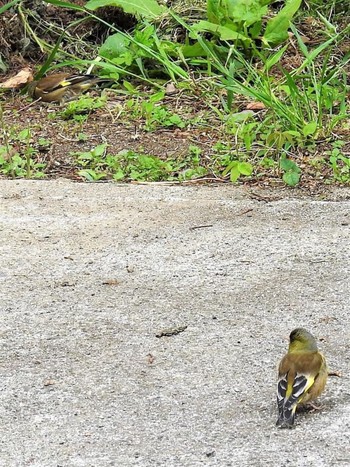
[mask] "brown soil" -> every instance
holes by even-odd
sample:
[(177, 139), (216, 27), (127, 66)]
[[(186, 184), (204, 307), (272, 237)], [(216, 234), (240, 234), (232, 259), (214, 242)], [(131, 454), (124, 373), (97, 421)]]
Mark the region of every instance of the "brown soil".
[[(108, 101), (105, 107), (91, 112), (86, 121), (82, 123), (63, 119), (58, 113), (65, 109), (56, 104), (31, 103), (23, 96), (8, 98), (4, 104), (4, 121), (10, 144), (17, 150), (23, 153), (23, 145), (16, 140), (19, 131), (29, 128), (31, 132), (31, 147), (36, 150), (35, 161), (46, 163), (45, 173), (48, 178), (64, 177), (77, 180), (83, 180), (78, 174), (79, 167), (73, 153), (90, 151), (99, 144), (108, 143), (108, 154), (115, 154), (123, 150), (128, 150), (153, 155), (165, 160), (169, 159), (181, 161), (189, 154), (189, 145), (195, 145), (201, 148), (201, 165), (208, 166), (208, 173), (203, 182), (213, 181), (220, 182), (229, 181), (219, 176), (220, 172), (214, 174), (209, 171), (215, 154), (212, 147), (218, 142), (233, 144), (234, 137), (222, 133), (220, 129), (220, 121), (212, 121), (212, 127), (188, 127), (184, 129), (157, 129), (151, 132), (145, 130), (145, 120), (119, 117), (125, 98), (117, 96), (111, 91), (107, 91)], [(305, 150), (292, 154), (302, 170), (301, 187), (313, 192), (321, 190), (325, 179), (330, 177), (330, 170), (326, 169), (324, 163), (319, 172), (309, 163), (310, 157), (314, 160), (325, 156), (326, 151), (332, 146), (326, 141), (309, 151)], [(282, 186), (281, 174), (272, 169), (261, 169), (259, 175), (239, 181), (252, 185), (267, 186)], [(175, 112), (180, 109), (189, 118), (205, 113), (203, 98), (191, 100), (191, 111), (188, 110), (189, 101), (185, 109), (176, 97), (172, 104)], [(48, 147), (39, 145), (41, 137), (49, 142)], [(346, 153), (350, 153), (350, 142), (342, 150)], [(188, 183), (200, 183), (202, 180), (195, 180)], [(343, 140), (349, 139), (344, 131)], [(171, 104), (172, 98), (168, 98), (167, 104)], [(85, 140), (80, 138), (81, 133), (85, 135)]]
[[(12, 75), (19, 71), (23, 66), (31, 65), (33, 67), (42, 64), (48, 58), (48, 54), (43, 52), (38, 39), (53, 46), (61, 40), (60, 47), (74, 56), (81, 56), (85, 59), (95, 59), (94, 48), (99, 45), (105, 40), (108, 30), (104, 24), (88, 16), (85, 12), (58, 7), (51, 4), (36, 0), (27, 0), (22, 2), (20, 6), (16, 5), (0, 15), (0, 47), (2, 59), (7, 65), (7, 75)], [(118, 7), (101, 8), (94, 12), (95, 15), (122, 30), (130, 29), (135, 23), (135, 19), (132, 15), (126, 14)], [(69, 2), (82, 7), (86, 2), (82, 0), (72, 0)], [(0, 7), (7, 3), (0, 1)], [(61, 35), (63, 32), (67, 33), (62, 39)]]
[[(97, 145), (106, 142), (108, 143), (108, 152), (114, 154), (126, 149), (154, 155), (163, 159), (169, 158), (180, 159), (187, 154), (189, 145), (195, 144), (203, 149), (203, 159), (209, 157), (210, 151), (215, 141), (216, 129), (202, 128), (181, 130), (177, 129), (160, 129), (152, 132), (144, 131), (144, 122), (136, 120), (126, 122), (118, 118), (121, 102), (121, 98), (114, 98), (110, 94), (107, 108), (95, 110), (88, 116), (88, 120), (82, 124), (71, 120), (67, 121), (54, 114), (62, 110), (58, 105), (39, 103), (28, 105), (24, 98), (17, 97), (6, 101), (4, 108), (4, 118), (6, 127), (19, 131), (30, 127), (34, 143), (43, 137), (51, 143), (48, 149), (36, 146), (41, 155), (38, 161), (48, 163), (46, 172), (49, 177), (61, 176), (80, 179), (77, 175), (77, 168), (74, 157), (69, 154), (75, 152), (89, 151)], [(87, 135), (86, 141), (80, 141), (78, 135), (82, 133)], [(200, 103), (192, 112), (197, 113)]]

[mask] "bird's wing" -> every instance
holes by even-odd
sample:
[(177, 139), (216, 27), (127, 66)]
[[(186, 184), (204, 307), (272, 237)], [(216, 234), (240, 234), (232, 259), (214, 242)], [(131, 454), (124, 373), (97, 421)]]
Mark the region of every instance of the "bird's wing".
[(315, 378), (313, 375), (301, 374), (297, 373), (291, 380), (288, 376), (288, 372), (279, 379), (278, 384), (277, 398), (279, 408), (281, 405), (285, 409), (290, 407), (291, 408), (302, 399), (302, 397), (310, 388), (314, 384)]
[(277, 391), (277, 400), (279, 415), (279, 419), (277, 424), (281, 425), (284, 424), (291, 426), (294, 422), (294, 416), (296, 409), (298, 403), (302, 402), (304, 396), (313, 385), (318, 374), (315, 367), (315, 356), (303, 355), (303, 358), (294, 355), (288, 354), (281, 362), (279, 370), (279, 377)]
[(86, 75), (79, 74), (75, 75), (70, 75), (64, 78), (60, 81), (45, 91), (50, 92), (51, 92), (56, 90), (62, 88), (88, 82), (93, 81), (97, 79), (95, 75)]

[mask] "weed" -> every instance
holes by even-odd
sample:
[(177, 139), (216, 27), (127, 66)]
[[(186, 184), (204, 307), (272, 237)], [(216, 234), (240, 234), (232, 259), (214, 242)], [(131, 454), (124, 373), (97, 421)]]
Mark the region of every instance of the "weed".
[[(87, 120), (89, 114), (95, 110), (99, 109), (104, 107), (106, 103), (106, 98), (101, 96), (97, 97), (90, 97), (82, 94), (79, 98), (68, 103), (63, 111), (57, 112), (63, 119), (68, 120), (72, 119), (80, 123), (81, 123)], [(53, 114), (53, 118), (57, 117)]]
[(280, 167), (283, 172), (283, 180), (287, 185), (291, 186), (295, 186), (299, 183), (301, 174), (301, 170), (295, 162), (288, 158), (287, 158), (285, 154), (283, 154), (280, 159)]
[(230, 174), (230, 181), (234, 183), (235, 182), (243, 175), (244, 176), (249, 176), (253, 173), (253, 168), (251, 164), (247, 162), (242, 162), (235, 160), (229, 163), (226, 168), (223, 172), (222, 174), (224, 177), (228, 174)]
[(183, 118), (179, 115), (169, 110), (166, 105), (161, 105), (160, 102), (164, 99), (165, 93), (162, 91), (156, 93), (145, 99), (143, 99), (139, 96), (135, 98), (128, 99), (125, 104), (125, 108), (128, 118), (140, 119), (144, 119), (145, 123), (144, 128), (147, 131), (153, 131), (159, 127), (174, 128), (184, 128), (186, 124)]
[(30, 129), (25, 129), (17, 133), (9, 132), (5, 127), (2, 119), (1, 119), (5, 137), (4, 136), (5, 144), (0, 147), (0, 173), (13, 178), (19, 177), (30, 178), (42, 178), (46, 176), (43, 170), (46, 166), (45, 163), (38, 161), (38, 150), (33, 145), (33, 137)]
[(81, 153), (77, 153), (71, 154), (77, 158), (77, 162), (79, 166), (83, 167), (78, 173), (82, 177), (90, 181), (94, 181), (102, 179), (112, 179), (118, 181), (149, 181), (172, 180), (186, 180), (202, 176), (207, 173), (207, 169), (201, 166), (199, 158), (200, 154), (200, 149), (194, 146), (189, 148), (189, 154), (181, 160), (169, 160), (165, 161), (158, 157), (129, 150), (124, 150), (114, 155), (107, 153), (107, 144), (101, 144), (90, 151)]
[(178, 179), (181, 181), (193, 179), (202, 177), (206, 175), (208, 171), (206, 167), (202, 165), (201, 157), (202, 151), (198, 146), (194, 145), (189, 145), (188, 151), (188, 155), (184, 157), (182, 161), (177, 161)]
[(333, 173), (333, 179), (338, 182), (345, 183), (350, 183), (350, 158), (344, 155), (341, 150), (342, 147), (345, 143), (342, 141), (338, 141), (333, 144), (333, 148), (331, 151), (327, 151), (326, 154), (329, 155), (329, 163)]

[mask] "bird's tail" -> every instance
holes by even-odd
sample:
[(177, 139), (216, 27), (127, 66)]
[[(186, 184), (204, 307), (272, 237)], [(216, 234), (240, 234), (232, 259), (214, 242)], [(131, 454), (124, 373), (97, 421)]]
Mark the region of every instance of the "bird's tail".
[(283, 428), (292, 428), (294, 424), (295, 418), (296, 404), (292, 407), (284, 408), (280, 411), (278, 419), (276, 423), (276, 426)]
[(93, 75), (84, 75), (88, 78), (82, 81), (82, 87), (88, 89), (93, 86), (97, 85), (100, 87), (105, 88), (112, 85), (113, 84), (115, 84), (115, 79), (105, 78), (101, 77), (97, 77)]
[(296, 394), (291, 394), (289, 398), (286, 398), (287, 384), (287, 380), (283, 378), (279, 380), (278, 384), (277, 399), (278, 410), (279, 416), (276, 425), (282, 428), (290, 428), (294, 426), (296, 407), (297, 409), (298, 395)]

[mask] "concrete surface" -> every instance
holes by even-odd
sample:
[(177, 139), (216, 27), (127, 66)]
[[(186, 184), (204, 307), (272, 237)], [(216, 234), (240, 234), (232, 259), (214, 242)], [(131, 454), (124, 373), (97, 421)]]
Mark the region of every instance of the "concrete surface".
[[(328, 200), (305, 198), (295, 191), (273, 192), (263, 201), (251, 198), (250, 190), (228, 186), (187, 187), (80, 184), (64, 181), (0, 181), (1, 264), (0, 395), (0, 466), (213, 466), (350, 466), (349, 307), (350, 190), (333, 191)], [(276, 429), (276, 366), (286, 349), (289, 332), (301, 324), (315, 334), (332, 370), (342, 371), (342, 378), (330, 377), (319, 412), (300, 414), (294, 430)], [(180, 335), (155, 337), (163, 329), (188, 325)]]

